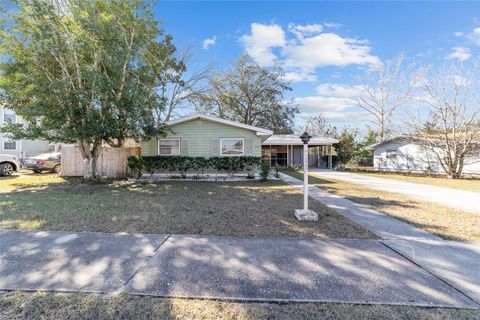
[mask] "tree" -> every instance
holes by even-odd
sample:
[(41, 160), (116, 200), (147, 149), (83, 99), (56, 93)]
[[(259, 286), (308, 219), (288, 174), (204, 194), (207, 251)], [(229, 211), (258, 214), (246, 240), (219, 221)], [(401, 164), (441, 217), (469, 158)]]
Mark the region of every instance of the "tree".
[(358, 134), (358, 130), (348, 127), (344, 127), (341, 131), (339, 135), (334, 137), (340, 141), (335, 147), (337, 154), (338, 162), (344, 164), (345, 164), (353, 158), (355, 154), (358, 150), (357, 139)]
[(373, 131), (370, 127), (367, 129), (367, 133), (360, 142), (357, 143), (357, 147), (358, 149), (354, 156), (357, 158), (373, 158), (373, 150), (368, 148), (379, 141), (379, 134), (374, 129)]
[(307, 122), (305, 126), (303, 127), (302, 132), (308, 132), (310, 135), (315, 136), (320, 136), (327, 137), (332, 136), (335, 132), (335, 128), (331, 126), (331, 124), (326, 120), (324, 115), (321, 113), (318, 115), (310, 118)]
[(458, 64), (445, 65), (437, 69), (422, 69), (420, 74), (417, 78), (416, 86), (419, 90), (415, 99), (421, 103), (420, 109), (416, 112), (412, 112), (405, 122), (405, 127), (414, 134), (406, 135), (411, 141), (419, 145), (429, 154), (433, 155), (444, 171), (448, 178), (460, 178), (466, 158), (480, 155), (480, 128), (478, 124), (480, 120), (480, 93), (479, 65), (476, 63), (470, 66)]
[(247, 55), (242, 55), (234, 66), (224, 72), (217, 73), (209, 80), (210, 86), (208, 91), (198, 102), (197, 111), (212, 114), (221, 118), (237, 121), (244, 124), (257, 126), (272, 130), (276, 133), (291, 133), (294, 125), (294, 118), (298, 111), (298, 107), (291, 102), (285, 102), (284, 93), (291, 90), (288, 84), (283, 78), (283, 73), (278, 69), (269, 70), (262, 68)]
[(184, 66), (173, 58), (175, 48), (171, 42), (171, 37), (158, 27), (158, 22), (154, 19), (149, 3), (141, 0), (111, 1), (87, 1), (65, 0), (49, 1), (31, 0), (27, 1), (15, 1), (17, 9), (4, 14), (0, 46), (7, 60), (1, 63), (0, 87), (3, 91), (7, 105), (26, 121), (26, 126), (10, 125), (3, 129), (17, 138), (40, 138), (54, 142), (77, 143), (84, 160), (86, 177), (95, 177), (97, 159), (102, 143), (107, 143), (113, 146), (123, 146), (126, 138), (140, 139), (157, 133), (163, 129), (155, 126), (153, 110), (162, 106), (162, 100), (157, 89)]
[(179, 63), (186, 67), (175, 71), (175, 73), (171, 75), (171, 79), (166, 79), (162, 85), (162, 98), (164, 103), (160, 105), (160, 109), (156, 111), (156, 117), (160, 123), (169, 121), (173, 115), (182, 108), (190, 106), (200, 99), (200, 97), (206, 93), (208, 89), (208, 80), (211, 74), (212, 68), (210, 65), (203, 67), (199, 67), (194, 63), (191, 49), (188, 47), (177, 54), (177, 59)]
[(363, 75), (358, 76), (358, 80), (365, 89), (356, 99), (357, 106), (364, 110), (370, 115), (372, 123), (378, 127), (379, 137), (381, 141), (385, 140), (391, 132), (391, 127), (393, 118), (396, 112), (409, 101), (411, 88), (409, 76), (412, 66), (404, 66), (404, 57), (401, 53), (393, 59), (385, 62), (384, 64), (376, 66), (372, 69), (366, 70)]

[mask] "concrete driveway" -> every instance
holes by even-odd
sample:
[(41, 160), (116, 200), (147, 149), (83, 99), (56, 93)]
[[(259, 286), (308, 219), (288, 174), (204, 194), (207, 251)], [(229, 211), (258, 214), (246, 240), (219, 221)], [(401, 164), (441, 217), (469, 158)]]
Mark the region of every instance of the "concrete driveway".
[(311, 170), (312, 174), (319, 177), (323, 177), (340, 180), (351, 183), (360, 184), (373, 189), (401, 194), (413, 197), (418, 199), (442, 204), (456, 209), (468, 211), (475, 213), (480, 214), (480, 193), (452, 189), (426, 185), (422, 184), (406, 182), (385, 178), (381, 178), (347, 172), (319, 170)]

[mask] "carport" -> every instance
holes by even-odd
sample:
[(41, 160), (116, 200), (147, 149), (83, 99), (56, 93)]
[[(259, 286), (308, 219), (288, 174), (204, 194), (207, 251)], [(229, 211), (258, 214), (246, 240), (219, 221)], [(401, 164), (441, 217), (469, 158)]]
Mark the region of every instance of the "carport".
[[(263, 161), (271, 166), (277, 166), (275, 165), (286, 166), (290, 165), (295, 166), (301, 166), (303, 163), (303, 143), (300, 138), (292, 134), (287, 135), (273, 135), (264, 141), (262, 143), (262, 157)], [(309, 142), (309, 161), (310, 167), (332, 169), (333, 164), (332, 161), (332, 145), (340, 142), (336, 139), (317, 136), (313, 136)]]

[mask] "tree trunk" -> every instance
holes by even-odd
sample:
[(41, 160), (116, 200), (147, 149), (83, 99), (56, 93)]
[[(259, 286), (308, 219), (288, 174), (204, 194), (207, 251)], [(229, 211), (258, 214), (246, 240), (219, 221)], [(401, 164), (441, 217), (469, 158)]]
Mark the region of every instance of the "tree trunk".
[(88, 179), (92, 179), (96, 178), (97, 161), (100, 151), (100, 142), (95, 142), (91, 143), (91, 142), (84, 140), (79, 140), (77, 143), (83, 158), (84, 166), (84, 178)]
[(97, 157), (90, 157), (83, 160), (84, 162), (84, 178), (91, 179), (97, 178), (96, 177), (96, 171), (97, 161)]

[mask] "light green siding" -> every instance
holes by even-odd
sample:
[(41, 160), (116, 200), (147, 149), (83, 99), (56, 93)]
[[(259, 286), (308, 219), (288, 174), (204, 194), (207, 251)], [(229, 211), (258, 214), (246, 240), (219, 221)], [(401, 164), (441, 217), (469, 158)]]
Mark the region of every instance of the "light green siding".
[[(244, 148), (246, 156), (261, 156), (261, 137), (256, 135), (257, 132), (204, 119), (196, 119), (174, 125), (170, 127), (173, 132), (168, 134), (167, 139), (181, 139), (181, 154), (187, 156), (219, 156), (219, 139), (224, 138), (244, 138)], [(152, 140), (142, 142), (142, 155), (147, 156), (158, 155), (158, 146), (157, 139), (150, 139)]]

